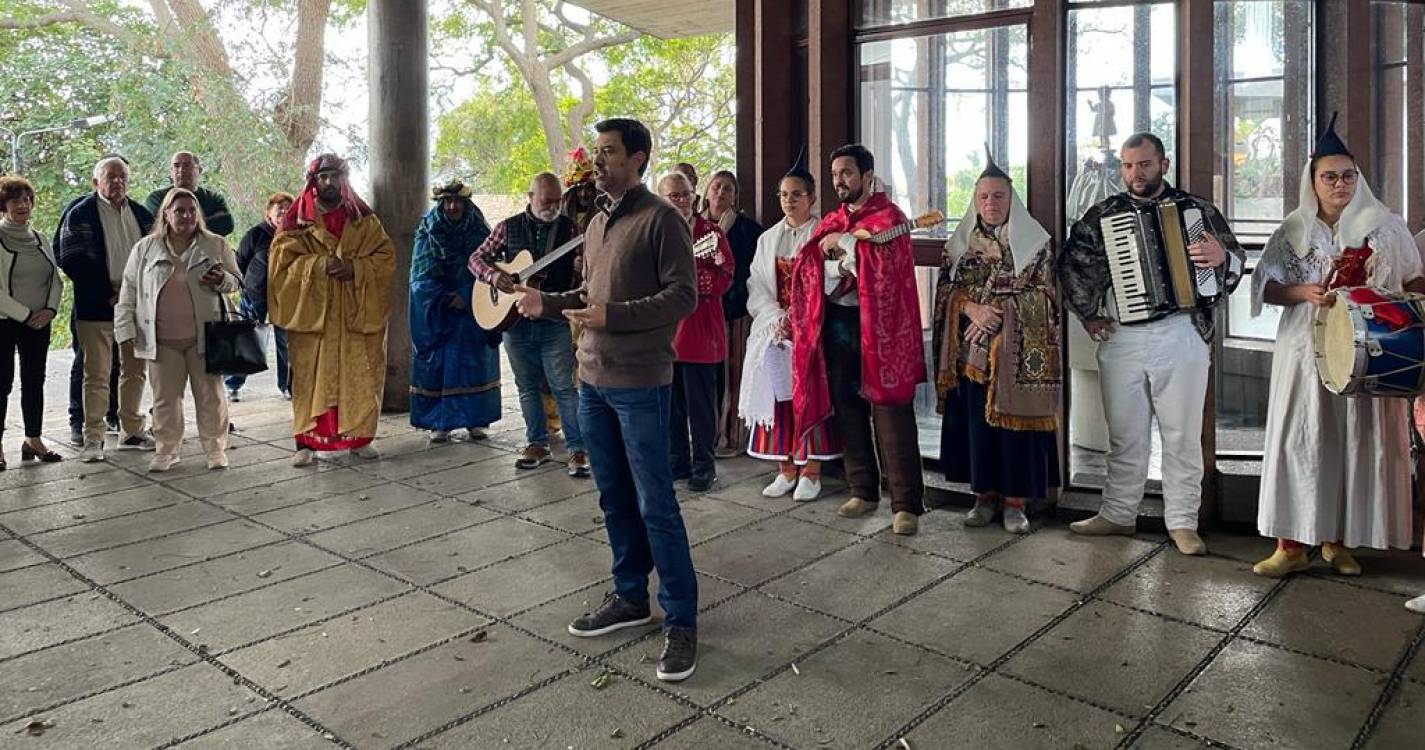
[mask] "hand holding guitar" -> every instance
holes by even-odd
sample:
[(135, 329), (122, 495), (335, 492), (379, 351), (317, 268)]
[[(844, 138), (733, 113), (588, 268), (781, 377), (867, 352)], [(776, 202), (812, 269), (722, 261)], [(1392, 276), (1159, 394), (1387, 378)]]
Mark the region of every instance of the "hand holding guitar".
[(515, 285), (512, 290), (514, 294), (518, 295), (516, 303), (519, 312), (526, 318), (535, 319), (541, 317), (543, 310), (543, 302), (541, 294), (537, 289), (522, 285)]
[(514, 293), (516, 289), (516, 283), (514, 277), (510, 274), (503, 271), (498, 271), (493, 281), (493, 285), (503, 293)]

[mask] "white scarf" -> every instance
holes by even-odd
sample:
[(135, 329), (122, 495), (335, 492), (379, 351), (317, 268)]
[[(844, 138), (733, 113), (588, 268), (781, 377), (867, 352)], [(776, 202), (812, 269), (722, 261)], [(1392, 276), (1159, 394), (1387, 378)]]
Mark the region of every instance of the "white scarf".
[[(1335, 224), (1335, 237), (1339, 249), (1360, 247), (1368, 235), (1377, 229), (1390, 215), (1389, 209), (1376, 199), (1362, 173), (1358, 178), (1354, 195)], [(1318, 218), (1319, 206), (1313, 185), (1310, 159), (1303, 168), (1300, 182), (1298, 207), (1285, 218), (1282, 225), (1287, 241), (1297, 257), (1305, 257), (1310, 253), (1312, 229)]]
[(792, 228), (784, 218), (759, 237), (747, 284), (749, 293), (748, 307), (753, 319), (745, 353), (739, 399), (739, 416), (750, 428), (758, 425), (771, 426), (775, 423), (776, 396), (772, 374), (769, 368), (768, 358), (782, 358), (790, 367), (790, 347), (777, 347), (777, 334), (787, 313), (777, 304), (777, 281), (776, 262), (779, 257), (794, 257), (811, 236), (820, 221), (814, 213), (805, 224)]
[[(1011, 187), (1011, 205), (1007, 225), (1000, 235), (1006, 238), (1013, 260), (1016, 276), (1024, 271), (1050, 241), (1051, 236), (1029, 213), (1015, 190)], [(968, 249), (969, 241), (978, 223), (978, 216), (972, 196), (969, 208), (954, 232), (946, 243), (945, 248), (950, 260), (950, 280), (954, 278), (960, 260)]]

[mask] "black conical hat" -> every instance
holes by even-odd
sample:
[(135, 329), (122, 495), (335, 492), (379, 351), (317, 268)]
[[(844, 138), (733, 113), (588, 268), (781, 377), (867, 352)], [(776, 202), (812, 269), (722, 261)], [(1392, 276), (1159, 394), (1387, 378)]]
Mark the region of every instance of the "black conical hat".
[(806, 161), (806, 149), (804, 145), (799, 152), (797, 159), (791, 168), (786, 172), (785, 176), (800, 178), (806, 180), (810, 183), (814, 183), (814, 178), (808, 168)]
[(1330, 120), (1318, 140), (1311, 156), (1315, 158), (1333, 155), (1343, 155), (1353, 158), (1355, 157), (1335, 131), (1335, 125), (1338, 113), (1333, 112)]
[(992, 177), (1004, 179), (1007, 181), (1012, 181), (1009, 175), (1002, 170), (994, 161), (988, 144), (985, 144), (986, 160), (986, 165), (978, 178), (981, 179), (988, 177)]

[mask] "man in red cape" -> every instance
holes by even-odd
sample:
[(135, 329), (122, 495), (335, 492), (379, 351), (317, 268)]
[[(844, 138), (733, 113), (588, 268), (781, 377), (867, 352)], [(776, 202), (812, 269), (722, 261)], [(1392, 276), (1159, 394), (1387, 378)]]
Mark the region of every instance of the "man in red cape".
[(797, 257), (793, 271), (790, 319), (798, 322), (793, 335), (793, 402), (796, 424), (803, 435), (831, 417), (845, 442), (844, 466), (852, 497), (836, 511), (843, 517), (854, 518), (874, 512), (879, 500), (882, 471), (891, 488), (894, 533), (915, 534), (923, 507), (924, 488), (913, 399), (917, 385), (926, 379), (921, 326), (914, 274), (914, 260), (905, 217), (883, 192), (874, 191), (874, 159), (860, 143), (840, 147), (832, 153), (831, 178), (842, 205), (824, 218)]

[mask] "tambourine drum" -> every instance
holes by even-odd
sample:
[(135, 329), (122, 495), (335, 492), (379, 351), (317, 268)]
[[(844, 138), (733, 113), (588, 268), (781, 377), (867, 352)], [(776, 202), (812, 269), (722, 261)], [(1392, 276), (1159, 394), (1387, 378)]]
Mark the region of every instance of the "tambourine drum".
[(1333, 306), (1317, 308), (1314, 327), (1314, 345), (1317, 370), (1324, 387), (1336, 394), (1366, 397), (1411, 397), (1425, 393), (1425, 296), (1401, 293), (1374, 287), (1338, 288)]

